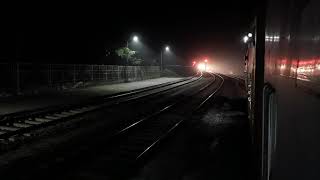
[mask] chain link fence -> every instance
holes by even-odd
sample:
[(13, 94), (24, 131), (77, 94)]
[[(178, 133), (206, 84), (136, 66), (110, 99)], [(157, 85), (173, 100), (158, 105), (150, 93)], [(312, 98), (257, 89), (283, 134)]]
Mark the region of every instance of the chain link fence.
[(0, 63), (0, 80), (1, 82), (0, 91), (10, 92), (14, 92), (18, 93), (26, 90), (43, 88), (80, 87), (98, 84), (101, 83), (116, 83), (128, 81), (135, 81), (160, 77), (160, 70), (159, 66), (129, 66), (107, 65), (90, 65), (68, 64), (43, 64), (21, 63)]

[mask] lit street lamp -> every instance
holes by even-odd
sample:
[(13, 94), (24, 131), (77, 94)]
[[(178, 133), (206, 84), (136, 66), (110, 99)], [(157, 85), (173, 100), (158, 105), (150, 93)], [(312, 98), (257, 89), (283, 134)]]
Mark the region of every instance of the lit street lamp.
[[(129, 54), (128, 54), (126, 58), (125, 73), (125, 80), (127, 83), (128, 79), (127, 72), (127, 68), (129, 61)], [(132, 41), (136, 43), (140, 41), (139, 40), (138, 36), (134, 35), (136, 36), (133, 36), (132, 40), (134, 40)], [(126, 45), (128, 52), (129, 53), (129, 41), (128, 39)]]
[[(161, 60), (160, 58), (161, 62), (159, 63), (161, 63), (160, 67), (162, 72), (163, 70), (163, 50), (161, 50)], [(165, 47), (165, 52), (170, 52), (170, 47), (168, 46)]]
[[(138, 36), (133, 36), (132, 40), (134, 40), (132, 41), (136, 43), (140, 41), (139, 40)], [(127, 40), (127, 42), (126, 47), (129, 48), (129, 40)]]
[(134, 36), (133, 39), (134, 42), (138, 42), (139, 40), (140, 39), (136, 36)]
[(244, 43), (248, 43), (246, 42), (250, 39), (249, 38), (248, 36), (244, 36), (243, 39)]
[(253, 34), (249, 32), (246, 36), (243, 37), (243, 42), (246, 43), (250, 40), (248, 39), (251, 39), (253, 36)]
[[(133, 36), (132, 40), (134, 41), (132, 42), (138, 43), (139, 41), (139, 40), (138, 36), (134, 35), (136, 36)], [(126, 59), (126, 65), (128, 65), (129, 58), (129, 54)], [(126, 46), (129, 50), (129, 40), (127, 40), (127, 42)]]

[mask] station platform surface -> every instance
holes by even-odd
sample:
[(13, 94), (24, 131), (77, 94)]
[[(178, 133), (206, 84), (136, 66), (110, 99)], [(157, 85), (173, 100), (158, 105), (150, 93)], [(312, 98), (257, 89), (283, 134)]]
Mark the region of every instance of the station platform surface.
[(173, 77), (175, 78), (167, 77), (163, 77), (161, 78), (151, 79), (140, 81), (131, 82), (125, 83), (111, 84), (95, 86), (79, 89), (70, 89), (61, 91), (57, 91), (49, 93), (30, 96), (15, 96), (3, 98), (0, 98), (0, 115), (22, 111), (25, 111), (40, 108), (44, 108), (50, 106), (55, 106), (59, 105), (75, 103), (79, 101), (94, 97), (114, 94), (146, 87), (183, 79), (183, 77)]

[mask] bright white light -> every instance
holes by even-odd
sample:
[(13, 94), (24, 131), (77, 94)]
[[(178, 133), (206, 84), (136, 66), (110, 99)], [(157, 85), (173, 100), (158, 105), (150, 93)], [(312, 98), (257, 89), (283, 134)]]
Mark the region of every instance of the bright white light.
[(167, 52), (171, 50), (170, 49), (169, 46), (166, 46), (165, 49)]
[(299, 69), (298, 67), (298, 73), (302, 73), (305, 72), (305, 69), (300, 67)]
[(134, 36), (133, 39), (134, 42), (138, 42), (139, 40), (140, 39), (136, 36)]
[(286, 67), (283, 63), (280, 67), (280, 69), (285, 69)]
[(248, 36), (250, 38), (254, 35), (252, 33), (248, 33), (247, 37)]
[(206, 65), (202, 63), (201, 63), (199, 64), (198, 64), (197, 68), (199, 69), (197, 70), (204, 71), (206, 70)]
[(267, 35), (266, 35), (265, 39), (267, 42), (271, 41), (271, 37)]
[(249, 38), (248, 36), (244, 36), (243, 39), (244, 43), (248, 43), (246, 42), (250, 39)]

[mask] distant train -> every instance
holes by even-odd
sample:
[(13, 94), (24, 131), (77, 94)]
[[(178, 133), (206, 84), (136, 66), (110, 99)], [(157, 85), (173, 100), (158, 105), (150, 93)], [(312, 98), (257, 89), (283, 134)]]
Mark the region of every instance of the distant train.
[(264, 7), (259, 12), (250, 30), (253, 35), (247, 42), (247, 50), (245, 58), (246, 70), (246, 84), (248, 92), (248, 106), (251, 125), (253, 142), (255, 151), (255, 165), (258, 179), (269, 180), (281, 180), (288, 179), (293, 180), (320, 179), (320, 0), (267, 0)]

